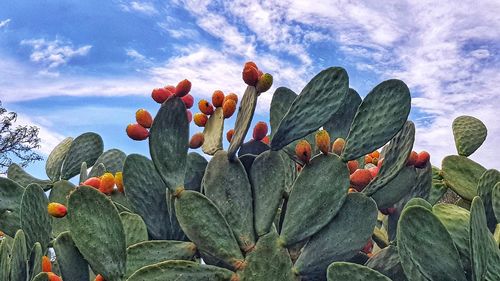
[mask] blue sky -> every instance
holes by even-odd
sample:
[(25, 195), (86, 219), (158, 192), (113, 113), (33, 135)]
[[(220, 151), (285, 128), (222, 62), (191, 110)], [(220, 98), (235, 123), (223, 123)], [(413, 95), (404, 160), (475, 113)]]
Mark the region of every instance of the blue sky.
[[(439, 166), (443, 156), (455, 153), (450, 123), (458, 115), (473, 115), (483, 120), (489, 129), (488, 139), (473, 157), (488, 168), (499, 168), (495, 144), (500, 143), (500, 123), (496, 113), (500, 103), (498, 88), (500, 81), (500, 1), (429, 1), (317, 1), (312, 5), (300, 0), (268, 1), (40, 1), (25, 0), (21, 1), (3, 1), (0, 5), (0, 99), (8, 109), (19, 113), (19, 122), (41, 127), (42, 146), (40, 152), (45, 155), (65, 136), (75, 136), (87, 131), (95, 131), (103, 136), (106, 149), (116, 147), (128, 153), (138, 152), (147, 155), (147, 143), (130, 141), (124, 133), (125, 126), (134, 121), (134, 112), (141, 107), (155, 113), (159, 106), (149, 98), (152, 88), (175, 83), (185, 78), (192, 80), (194, 99), (207, 98), (217, 89), (241, 95), (245, 88), (241, 78), (241, 68), (245, 61), (252, 60), (274, 76), (274, 86), (286, 86), (297, 92), (319, 71), (330, 66), (342, 66), (349, 72), (350, 85), (363, 96), (378, 83), (389, 78), (400, 78), (409, 85), (413, 97), (411, 119), (417, 123), (416, 150), (429, 150), (434, 164)], [(268, 112), (273, 90), (259, 97), (256, 120), (268, 120)], [(39, 177), (44, 177), (43, 163), (31, 165), (28, 170)], [(225, 128), (231, 128), (234, 120), (229, 120)]]

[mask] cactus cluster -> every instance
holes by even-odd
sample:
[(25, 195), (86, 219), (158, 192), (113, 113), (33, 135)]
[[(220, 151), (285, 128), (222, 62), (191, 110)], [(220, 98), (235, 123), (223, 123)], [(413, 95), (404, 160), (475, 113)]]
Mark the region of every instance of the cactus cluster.
[[(48, 157), (46, 169), (48, 179), (36, 179), (14, 164), (8, 169), (8, 178), (0, 178), (0, 280), (10, 281), (41, 280), (89, 281), (96, 280), (116, 281), (169, 280), (209, 281), (416, 280), (440, 281), (445, 280), (500, 281), (500, 171), (486, 168), (468, 158), (486, 139), (486, 127), (477, 119), (465, 115), (456, 119), (453, 128), (458, 154), (446, 157), (440, 168), (432, 166), (428, 152), (414, 153), (415, 125), (408, 120), (411, 96), (408, 88), (401, 80), (388, 80), (379, 84), (362, 99), (349, 85), (348, 75), (342, 67), (332, 67), (321, 71), (297, 94), (285, 87), (278, 87), (273, 94), (270, 111), (270, 130), (264, 121), (254, 126), (251, 140), (244, 142), (252, 121), (258, 97), (272, 86), (272, 76), (261, 72), (253, 62), (247, 62), (242, 73), (243, 81), (248, 85), (239, 105), (234, 129), (226, 131), (229, 147), (223, 148), (224, 119), (230, 118), (236, 110), (238, 95), (214, 91), (211, 102), (200, 99), (193, 122), (204, 130), (189, 137), (190, 108), (195, 101), (189, 93), (192, 83), (183, 79), (177, 87), (169, 86), (153, 90), (152, 99), (162, 105), (154, 117), (140, 109), (136, 114), (137, 124), (128, 125), (127, 134), (134, 140), (149, 140), (150, 158), (137, 154), (128, 155), (117, 149), (103, 151), (103, 142), (99, 134), (89, 133), (63, 140)], [(456, 193), (462, 198), (453, 204), (440, 202), (446, 192)], [(207, 157), (189, 149), (201, 148)]]

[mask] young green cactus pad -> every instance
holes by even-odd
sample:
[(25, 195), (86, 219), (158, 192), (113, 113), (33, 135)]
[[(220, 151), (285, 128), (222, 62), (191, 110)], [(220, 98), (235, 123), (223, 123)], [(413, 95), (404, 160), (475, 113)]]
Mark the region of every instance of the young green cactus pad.
[(340, 138), (344, 139), (347, 138), (351, 125), (356, 113), (358, 108), (362, 101), (362, 100), (358, 93), (354, 89), (350, 88), (344, 102), (343, 106), (323, 125), (324, 129), (328, 131), (332, 140)]
[(145, 223), (139, 215), (128, 212), (121, 212), (120, 217), (123, 227), (125, 233), (126, 243), (127, 247), (140, 242), (147, 241), (148, 237), (147, 229)]
[(464, 156), (458, 156), (452, 155), (444, 158), (442, 162), (442, 171), (444, 180), (447, 186), (450, 188), (463, 198), (470, 201), (477, 195), (477, 186), (480, 178), (486, 170), (483, 166), (471, 160)]
[(256, 107), (258, 95), (254, 86), (248, 86), (244, 94), (239, 107), (234, 129), (234, 134), (231, 140), (228, 150), (228, 155), (229, 159), (234, 160), (236, 156), (237, 151), (243, 142), (250, 126)]
[(71, 143), (70, 147), (64, 160), (61, 172), (61, 179), (67, 180), (73, 177), (79, 173), (81, 166), (81, 162), (86, 162), (90, 166), (94, 165), (95, 162), (102, 153), (103, 151), (103, 141), (101, 137), (97, 134), (92, 132), (88, 132), (81, 135), (74, 139)]
[(491, 232), (494, 232), (497, 222), (492, 205), (492, 191), (496, 183), (500, 182), (500, 172), (494, 169), (490, 169), (483, 173), (483, 174), (479, 180), (477, 188), (478, 194), (481, 198), (485, 209), (488, 226)]
[(53, 246), (54, 250), (56, 254), (61, 277), (65, 280), (85, 281), (89, 279), (89, 275), (88, 264), (79, 251), (76, 247), (69, 231), (60, 234), (55, 240)]
[(11, 246), (12, 241), (8, 242), (9, 240), (4, 238), (0, 244), (0, 280), (9, 280), (10, 268), (10, 260), (11, 250), (12, 244)]
[(210, 117), (207, 122), (204, 129), (203, 133), (204, 137), (204, 141), (202, 147), (203, 152), (209, 155), (214, 155), (218, 150), (222, 150), (222, 145), (224, 126), (224, 120), (223, 111), (222, 107), (218, 107)]
[(468, 157), (478, 149), (482, 144), (485, 140), (487, 135), (487, 129), (485, 125), (478, 119), (471, 116), (461, 116), (456, 118), (453, 122), (452, 126), (455, 143), (457, 150), (459, 155)]
[(368, 260), (364, 265), (368, 267), (379, 272), (384, 275), (388, 277), (393, 281), (407, 281), (406, 277), (401, 266), (397, 246), (393, 245), (389, 245), (378, 252)]
[(22, 197), (20, 211), (20, 218), (21, 226), (26, 236), (27, 247), (31, 248), (38, 241), (44, 250), (44, 253), (48, 246), (52, 232), (51, 218), (47, 211), (47, 206), (49, 202), (42, 188), (37, 184), (30, 184), (25, 189)]
[(61, 141), (52, 151), (49, 155), (45, 166), (46, 174), (52, 181), (56, 181), (60, 179), (61, 173), (61, 169), (64, 161), (67, 155), (71, 145), (73, 141), (73, 137), (68, 137)]
[(10, 280), (26, 280), (28, 272), (27, 265), (28, 254), (27, 243), (25, 235), (22, 230), (18, 230), (15, 235), (13, 244), (12, 245), (10, 264)]
[(117, 172), (122, 172), (124, 163), (126, 156), (126, 154), (122, 151), (118, 149), (111, 149), (106, 151), (102, 154), (99, 157), (96, 161), (89, 174), (88, 173), (88, 177), (100, 176), (103, 174), (97, 170), (98, 164), (103, 164), (105, 168), (105, 172), (108, 172), (114, 174)]
[(168, 280), (183, 281), (203, 280), (206, 281), (231, 281), (234, 274), (233, 272), (226, 269), (208, 265), (202, 265), (198, 263), (187, 261), (171, 260), (173, 261), (167, 261), (144, 267), (137, 271), (128, 278), (127, 281), (141, 281), (145, 280), (154, 281), (164, 281)]
[(358, 264), (345, 262), (336, 262), (331, 264), (328, 268), (327, 275), (327, 280), (330, 281), (340, 280), (361, 281), (367, 280), (376, 281), (391, 281), (391, 279), (376, 271), (364, 266)]

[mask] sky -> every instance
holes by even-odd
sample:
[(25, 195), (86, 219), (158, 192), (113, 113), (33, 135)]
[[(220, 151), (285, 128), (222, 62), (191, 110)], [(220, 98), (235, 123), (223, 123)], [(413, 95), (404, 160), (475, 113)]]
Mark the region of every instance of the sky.
[[(430, 152), (432, 164), (438, 166), (445, 155), (456, 154), (451, 128), (452, 120), (459, 115), (470, 115), (481, 119), (489, 129), (486, 141), (471, 158), (488, 168), (500, 168), (496, 153), (500, 138), (500, 123), (496, 112), (500, 105), (500, 54), (500, 1), (385, 1), (314, 1), (314, 5), (302, 0), (267, 1), (98, 1), (30, 0), (16, 1), (0, 0), (0, 100), (7, 109), (18, 113), (18, 123), (38, 125), (42, 142), (39, 151), (45, 158), (56, 144), (67, 136), (75, 137), (87, 131), (97, 132), (104, 138), (105, 149), (118, 148), (126, 152), (148, 155), (147, 142), (134, 142), (125, 135), (125, 125), (134, 122), (135, 110), (144, 108), (155, 114), (159, 107), (150, 97), (153, 88), (175, 83), (187, 77), (193, 84), (192, 91), (196, 102), (202, 98), (210, 98), (214, 90), (237, 93), (241, 97), (245, 87), (240, 75), (244, 62), (251, 60), (275, 77), (273, 88), (260, 96), (254, 121), (269, 121), (269, 107), (274, 89), (279, 86), (286, 86), (298, 93), (315, 74), (330, 66), (342, 66), (349, 74), (350, 84), (363, 98), (376, 84), (391, 78), (401, 79), (410, 87), (412, 98), (412, 110), (410, 116), (417, 128), (415, 151), (426, 150)], [(40, 162), (27, 167), (28, 172), (45, 179), (44, 163)], [(232, 128), (235, 117), (225, 124), (227, 129)], [(202, 130), (191, 125), (192, 133)]]

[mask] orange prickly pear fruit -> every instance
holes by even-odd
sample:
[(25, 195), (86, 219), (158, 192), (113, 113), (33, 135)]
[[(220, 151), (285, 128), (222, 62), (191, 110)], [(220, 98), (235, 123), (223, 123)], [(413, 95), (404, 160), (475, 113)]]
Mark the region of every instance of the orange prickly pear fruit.
[(406, 166), (414, 166), (416, 162), (417, 162), (418, 156), (417, 152), (413, 151), (412, 151), (409, 156), (407, 160)]
[(203, 113), (207, 115), (212, 115), (214, 111), (214, 109), (211, 103), (206, 100), (202, 99), (203, 100), (200, 100), (198, 104), (199, 110)]
[(350, 160), (352, 161), (348, 161), (348, 163), (347, 163), (350, 174), (354, 173), (358, 168), (359, 166), (358, 162), (355, 160)]
[(369, 155), (373, 158), (380, 158), (380, 152), (376, 150), (374, 151)]
[(193, 117), (194, 122), (197, 126), (201, 127), (205, 127), (206, 124), (208, 120), (207, 114), (206, 116), (204, 113), (195, 113)]
[(50, 260), (47, 256), (43, 256), (42, 259), (42, 272), (52, 272), (52, 265)]
[(126, 132), (129, 137), (133, 140), (140, 141), (147, 139), (149, 136), (149, 131), (145, 128), (139, 124), (135, 123), (137, 124), (129, 124), (126, 129)]
[(327, 131), (325, 130), (319, 130), (315, 135), (315, 139), (316, 145), (322, 153), (326, 155), (329, 153), (330, 145), (330, 137)]
[(189, 124), (192, 120), (193, 116), (191, 110), (187, 109), (186, 108), (186, 113), (188, 122)]
[(115, 186), (115, 181), (114, 177), (112, 173), (105, 173), (105, 174), (101, 176), (101, 183), (99, 189), (101, 192), (109, 195), (110, 194), (113, 192), (114, 184)]
[(154, 88), (151, 95), (154, 101), (161, 104), (162, 103), (172, 96), (173, 93), (165, 88)]
[(227, 95), (224, 98), (223, 104), (224, 103), (228, 100), (230, 99), (235, 101), (236, 104), (238, 101), (238, 97), (235, 93), (231, 93)]
[(300, 140), (297, 144), (295, 148), (296, 156), (303, 162), (307, 164), (310, 161), (312, 150), (311, 146), (307, 140)]
[(268, 131), (268, 127), (266, 123), (261, 121), (256, 124), (253, 131), (253, 139), (259, 141), (260, 141), (266, 136)]
[(338, 138), (333, 142), (332, 149), (333, 153), (340, 155), (341, 154), (343, 149), (344, 149), (345, 144), (345, 140), (342, 138)]
[(256, 90), (258, 93), (262, 93), (265, 92), (270, 89), (273, 83), (273, 78), (271, 74), (267, 73), (264, 74), (260, 76), (256, 85)]
[(369, 184), (372, 179), (372, 176), (369, 170), (365, 169), (357, 169), (354, 173), (350, 175), (350, 185), (358, 191), (361, 191)]
[(365, 155), (365, 156), (364, 160), (365, 164), (372, 163), (372, 159), (373, 160), (371, 156), (369, 155)]
[(257, 68), (250, 65), (245, 65), (245, 68), (243, 69), (242, 76), (243, 80), (247, 85), (252, 86), (256, 86), (257, 83), (261, 75), (260, 75), (258, 70)]
[(377, 165), (378, 163), (378, 158), (373, 158), (372, 156), (372, 164)]
[(121, 172), (116, 172), (114, 177), (115, 181), (115, 185), (117, 186), (118, 191), (122, 193), (124, 192), (123, 179), (123, 173)]
[(203, 133), (195, 133), (191, 138), (190, 143), (189, 141), (189, 146), (191, 149), (195, 149), (200, 147), (203, 145), (204, 141), (204, 137)]
[(212, 102), (213, 106), (218, 107), (219, 107), (223, 106), (224, 98), (225, 97), (223, 92), (219, 90), (215, 90), (212, 96)]
[(418, 155), (415, 165), (416, 168), (424, 168), (429, 161), (430, 159), (430, 155), (429, 153), (425, 151), (421, 151)]
[(234, 100), (230, 99), (225, 101), (222, 108), (223, 108), (223, 115), (225, 119), (229, 118), (233, 115), (236, 110), (236, 103)]
[(191, 89), (191, 83), (189, 80), (185, 79), (181, 81), (178, 84), (175, 88), (175, 96), (179, 97), (183, 97), (188, 94)]
[(181, 99), (185, 105), (187, 109), (189, 109), (193, 106), (194, 102), (194, 97), (190, 94), (186, 94), (188, 95), (183, 96)]
[(145, 128), (150, 128), (152, 124), (153, 120), (153, 119), (151, 115), (147, 110), (143, 109), (140, 109), (136, 111), (136, 120), (138, 124)]
[(105, 281), (104, 277), (101, 276), (103, 275), (98, 274), (95, 279), (94, 281)]
[(67, 208), (63, 205), (59, 203), (51, 202), (53, 203), (49, 203), (47, 209), (49, 214), (54, 217), (59, 218), (65, 217), (67, 213)]
[(229, 129), (231, 130), (228, 130), (226, 134), (226, 138), (228, 142), (231, 142), (232, 138), (234, 134), (234, 129)]
[(48, 278), (49, 281), (62, 281), (61, 277), (60, 277), (57, 275), (51, 272), (47, 272)]
[(93, 177), (89, 178), (81, 184), (84, 185), (91, 186), (97, 189), (99, 189), (101, 183), (101, 179), (97, 177)]
[(261, 141), (266, 144), (269, 145), (270, 143), (269, 135), (268, 135), (264, 137)]

